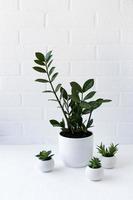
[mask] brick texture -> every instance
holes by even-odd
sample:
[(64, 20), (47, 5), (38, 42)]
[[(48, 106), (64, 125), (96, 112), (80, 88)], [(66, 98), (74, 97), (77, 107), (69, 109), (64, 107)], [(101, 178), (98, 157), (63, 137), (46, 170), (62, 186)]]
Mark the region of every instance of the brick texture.
[(49, 86), (33, 82), (39, 75), (31, 69), (34, 65), (33, 61), (35, 52), (40, 51), (44, 52), (53, 49), (54, 59), (54, 64), (60, 73), (59, 82), (62, 82), (66, 89), (70, 89), (70, 81), (75, 80), (82, 84), (87, 78), (94, 78), (96, 84), (94, 89), (98, 92), (96, 96), (113, 99), (111, 103), (102, 107), (94, 113), (94, 127), (92, 130), (95, 135), (95, 142), (96, 144), (102, 141), (108, 143), (113, 141), (120, 143), (133, 143), (133, 136), (132, 132), (133, 124), (133, 28), (133, 0), (127, 0), (67, 0), (0, 0), (0, 92), (0, 144), (21, 144), (44, 143), (56, 143), (59, 130), (52, 128), (49, 123), (49, 119), (54, 118), (60, 119), (62, 116), (57, 107), (56, 103), (47, 101), (50, 95), (40, 93)]

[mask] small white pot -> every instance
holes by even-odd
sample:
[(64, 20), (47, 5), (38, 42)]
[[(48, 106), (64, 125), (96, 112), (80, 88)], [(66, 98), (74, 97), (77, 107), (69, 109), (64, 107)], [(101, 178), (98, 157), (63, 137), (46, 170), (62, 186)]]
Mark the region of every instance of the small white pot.
[(96, 169), (90, 168), (88, 165), (85, 170), (85, 173), (88, 178), (93, 181), (98, 181), (102, 180), (104, 175), (104, 171), (102, 167)]
[(84, 167), (88, 165), (88, 163), (92, 156), (93, 152), (93, 134), (90, 136), (83, 138), (71, 138), (65, 137), (59, 134), (59, 153), (61, 158), (65, 164), (66, 166), (71, 167)]
[(54, 166), (54, 160), (52, 159), (49, 160), (41, 161), (40, 166), (41, 171), (44, 172), (49, 172), (53, 170)]
[(116, 157), (115, 156), (111, 157), (106, 157), (102, 156), (101, 159), (102, 167), (105, 168), (110, 169), (115, 167), (116, 161)]

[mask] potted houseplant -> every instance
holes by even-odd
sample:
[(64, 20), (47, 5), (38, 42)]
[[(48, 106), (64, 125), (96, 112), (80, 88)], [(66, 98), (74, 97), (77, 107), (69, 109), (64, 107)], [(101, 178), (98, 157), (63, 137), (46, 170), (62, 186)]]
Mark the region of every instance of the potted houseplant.
[(63, 87), (59, 82), (56, 86), (55, 84), (55, 80), (58, 75), (58, 72), (55, 72), (55, 68), (52, 64), (53, 60), (52, 51), (50, 51), (45, 55), (39, 52), (35, 53), (36, 59), (33, 61), (38, 65), (32, 68), (46, 77), (44, 78), (40, 78), (36, 80), (37, 82), (49, 84), (50, 88), (42, 92), (46, 93), (50, 93), (54, 95), (54, 98), (50, 99), (51, 101), (55, 101), (58, 103), (63, 115), (63, 119), (60, 121), (54, 120), (56, 119), (51, 119), (50, 122), (54, 127), (60, 127), (61, 131), (59, 135), (59, 151), (62, 158), (64, 162), (67, 166), (74, 167), (82, 167), (88, 165), (88, 160), (92, 157), (93, 145), (93, 135), (89, 128), (92, 127), (93, 123), (92, 115), (93, 111), (99, 107), (104, 103), (110, 102), (112, 100), (104, 99), (100, 98), (95, 100), (89, 100), (95, 95), (96, 91), (91, 90), (94, 84), (94, 80), (90, 79), (84, 82), (83, 86), (81, 86), (76, 82), (73, 81), (70, 83), (71, 91), (69, 94)]
[(88, 178), (93, 181), (97, 181), (102, 179), (104, 174), (103, 172), (103, 168), (102, 168), (100, 159), (95, 157), (93, 157), (89, 162), (88, 166), (86, 168), (85, 173)]
[(46, 150), (41, 151), (38, 155), (35, 156), (39, 158), (40, 161), (41, 159), (41, 164), (40, 168), (41, 166), (41, 171), (44, 172), (49, 172), (53, 170), (54, 166), (54, 162), (53, 158), (52, 158), (54, 154), (50, 154), (53, 152), (50, 151), (44, 151)]
[(118, 150), (117, 146), (119, 145), (117, 143), (116, 145), (114, 144), (112, 142), (108, 148), (103, 145), (102, 143), (98, 146), (97, 147), (98, 151), (102, 156), (101, 160), (102, 162), (102, 166), (105, 168), (109, 168), (107, 169), (112, 168), (114, 168), (116, 163), (116, 159), (115, 154), (116, 154)]

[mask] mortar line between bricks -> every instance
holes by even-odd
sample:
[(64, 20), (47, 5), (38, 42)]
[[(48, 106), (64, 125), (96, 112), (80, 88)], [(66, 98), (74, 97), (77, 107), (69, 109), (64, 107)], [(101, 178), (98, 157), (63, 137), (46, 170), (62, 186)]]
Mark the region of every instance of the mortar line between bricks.
[(72, 9), (71, 0), (67, 0), (68, 8), (69, 11), (73, 10)]
[(123, 36), (121, 28), (119, 31), (119, 36), (120, 46), (122, 43), (122, 38)]
[(98, 24), (98, 20), (99, 22), (98, 18), (98, 14), (96, 12), (94, 15), (94, 29), (95, 31)]
[(123, 0), (119, 0), (119, 8), (120, 14), (122, 12), (123, 8)]
[(71, 35), (70, 31), (67, 31), (68, 36), (67, 41), (68, 39), (68, 45), (72, 44), (71, 43)]
[(20, 10), (20, 0), (17, 0), (17, 10)]
[(43, 26), (45, 30), (47, 27), (47, 13), (44, 13), (43, 22)]

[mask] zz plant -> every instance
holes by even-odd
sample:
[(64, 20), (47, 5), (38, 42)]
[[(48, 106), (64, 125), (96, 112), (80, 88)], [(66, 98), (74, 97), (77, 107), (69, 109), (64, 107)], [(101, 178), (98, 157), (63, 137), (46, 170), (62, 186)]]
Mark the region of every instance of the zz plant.
[(108, 148), (106, 147), (104, 147), (106, 146), (101, 143), (99, 146), (97, 146), (98, 151), (102, 156), (107, 157), (112, 157), (116, 154), (118, 150), (117, 146), (119, 145), (117, 143), (116, 145), (114, 144), (112, 142)]
[[(43, 53), (37, 52), (35, 53), (36, 59), (33, 61), (38, 65), (32, 68), (45, 76), (42, 78), (36, 79), (36, 81), (45, 84), (49, 84), (50, 88), (50, 89), (43, 91), (43, 93), (50, 93), (54, 95), (54, 98), (49, 100), (57, 102), (63, 114), (63, 119), (60, 121), (54, 120), (56, 119), (51, 119), (50, 122), (54, 127), (60, 127), (62, 131), (62, 134), (67, 137), (84, 137), (88, 136), (88, 130), (93, 124), (92, 114), (94, 110), (95, 110), (99, 107), (104, 103), (110, 102), (112, 100), (99, 98), (95, 100), (91, 100), (91, 98), (93, 98), (96, 93), (96, 91), (90, 90), (94, 85), (94, 79), (87, 79), (82, 86), (75, 82), (74, 81), (70, 82), (71, 90), (70, 94), (64, 89), (61, 83), (58, 83), (56, 86), (54, 82), (58, 75), (58, 72), (54, 71), (57, 69), (53, 66), (53, 59), (52, 50), (45, 54), (47, 55), (41, 54)], [(85, 121), (85, 116), (87, 116)]]

